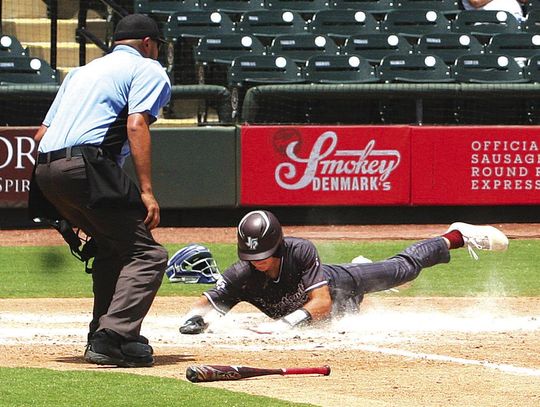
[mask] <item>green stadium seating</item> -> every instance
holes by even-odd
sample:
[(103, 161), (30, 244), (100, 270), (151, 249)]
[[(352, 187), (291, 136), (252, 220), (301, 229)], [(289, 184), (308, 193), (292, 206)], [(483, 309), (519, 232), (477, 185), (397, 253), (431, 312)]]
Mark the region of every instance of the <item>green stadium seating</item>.
[(443, 59), (434, 55), (412, 54), (404, 55), (390, 55), (384, 58), (378, 68), (378, 73), (381, 81), (386, 82), (432, 83), (439, 82), (452, 82), (454, 81), (451, 75), (450, 67), (444, 63)]
[(442, 12), (445, 14), (456, 14), (461, 11), (460, 4), (460, 0), (395, 0), (395, 6), (399, 9), (415, 9), (434, 10)]
[(530, 33), (536, 33), (540, 34), (540, 5), (538, 8), (534, 9), (527, 14), (527, 18), (522, 24), (522, 31)]
[(532, 57), (529, 59), (527, 64), (524, 69), (524, 74), (526, 78), (529, 82), (538, 83), (540, 83), (540, 55), (535, 55), (537, 56)]
[(514, 59), (510, 56), (499, 54), (483, 54), (479, 55), (468, 55), (457, 58), (453, 70), (453, 74), (456, 81), (464, 83), (523, 83), (529, 81), (524, 77), (522, 69)]
[(0, 85), (13, 84), (58, 84), (58, 78), (55, 70), (53, 70), (47, 62), (39, 58), (23, 56), (0, 56)]
[(316, 13), (308, 24), (308, 31), (315, 34), (327, 35), (331, 37), (340, 38), (344, 39), (352, 35), (360, 34), (377, 33), (379, 29), (378, 23), (374, 17), (369, 13), (359, 10), (323, 10)]
[(265, 8), (272, 10), (278, 9), (279, 10), (291, 10), (306, 14), (310, 13), (314, 13), (321, 10), (330, 9), (330, 0), (265, 0)]
[(169, 40), (175, 41), (181, 38), (200, 38), (209, 35), (233, 33), (234, 24), (228, 15), (222, 12), (212, 11), (181, 11), (171, 15), (165, 25), (163, 30), (165, 38)]
[(195, 11), (199, 9), (199, 0), (179, 0), (173, 1), (151, 0), (134, 0), (134, 12), (137, 13), (157, 15), (169, 15), (181, 11)]
[(269, 55), (281, 55), (289, 57), (295, 62), (299, 64), (304, 64), (311, 56), (320, 54), (335, 55), (338, 53), (339, 49), (335, 42), (329, 37), (321, 35), (310, 34), (287, 35), (282, 35), (275, 38), (268, 50)]
[(200, 7), (205, 10), (212, 11), (221, 11), (227, 13), (242, 13), (253, 10), (260, 10), (265, 8), (265, 4), (264, 0), (200, 0)]
[(391, 10), (395, 8), (395, 0), (333, 0), (331, 3), (331, 8), (338, 9), (344, 9), (361, 10), (375, 14), (379, 14), (386, 13)]
[(501, 33), (514, 33), (519, 32), (520, 28), (518, 21), (511, 13), (504, 11), (480, 10), (464, 10), (456, 16), (452, 23), (452, 31), (462, 33), (476, 35), (492, 36)]
[(282, 56), (271, 56), (267, 55), (263, 56), (249, 55), (251, 56), (241, 56), (234, 59), (228, 71), (228, 83), (231, 90), (232, 118), (237, 117), (246, 92), (250, 87), (267, 84), (287, 84), (300, 83), (304, 82), (299, 66), (290, 58)]
[(432, 10), (395, 10), (387, 13), (381, 24), (381, 32), (388, 33), (398, 34), (410, 37), (419, 37), (426, 34), (438, 34), (450, 32), (451, 24), (444, 14), (438, 11)]
[(0, 56), (28, 56), (28, 49), (24, 48), (16, 37), (9, 35), (4, 35), (0, 34)]
[(258, 84), (287, 83), (299, 83), (303, 82), (300, 69), (296, 63), (291, 59), (283, 56), (257, 55), (251, 55), (247, 56), (241, 56), (234, 59), (229, 69), (228, 83), (232, 86), (246, 86)]
[(492, 37), (486, 48), (486, 52), (489, 54), (504, 54), (512, 57), (524, 66), (527, 59), (540, 54), (540, 34), (524, 33), (513, 33), (511, 34), (499, 34)]
[(306, 23), (299, 13), (294, 11), (272, 10), (257, 10), (247, 12), (243, 14), (236, 26), (236, 31), (240, 33), (254, 35), (262, 39), (265, 45), (270, 43), (273, 38), (279, 35), (290, 34), (297, 34), (305, 32), (306, 27)]
[(415, 47), (415, 52), (423, 54), (431, 54), (436, 55), (442, 58), (446, 64), (453, 65), (456, 59), (460, 56), (470, 54), (480, 54), (484, 52), (484, 48), (477, 38), (471, 35), (455, 33), (451, 33), (447, 34), (431, 34), (420, 37)]
[(197, 75), (199, 83), (226, 85), (227, 81), (227, 73), (228, 67), (236, 57), (244, 55), (263, 55), (266, 49), (259, 40), (255, 36), (236, 34), (220, 35), (206, 36), (200, 39), (197, 45), (194, 49), (194, 59), (197, 66)]
[(309, 58), (303, 71), (303, 76), (306, 82), (315, 83), (371, 83), (379, 81), (374, 68), (367, 60), (355, 55), (317, 55)]
[(367, 60), (372, 64), (379, 64), (383, 57), (393, 54), (403, 54), (412, 53), (413, 49), (412, 45), (403, 37), (395, 34), (359, 34), (347, 38), (344, 45), (340, 49), (340, 54), (351, 55), (357, 55)]

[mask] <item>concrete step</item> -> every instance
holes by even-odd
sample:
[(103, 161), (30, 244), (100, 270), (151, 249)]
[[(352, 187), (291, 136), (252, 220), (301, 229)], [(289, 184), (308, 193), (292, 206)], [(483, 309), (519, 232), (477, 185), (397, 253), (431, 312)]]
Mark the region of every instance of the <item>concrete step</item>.
[[(29, 42), (50, 42), (50, 19), (44, 18), (14, 18), (12, 19), (3, 19), (2, 26), (2, 30), (4, 34), (13, 35), (22, 43)], [(75, 35), (78, 23), (76, 19), (70, 20), (58, 20), (57, 31), (58, 42), (76, 42), (76, 37)], [(109, 33), (112, 32), (112, 24), (102, 19), (89, 19), (87, 22), (87, 29), (93, 34), (103, 41), (105, 41)]]
[[(57, 54), (57, 67), (66, 67), (66, 68), (79, 66), (79, 44), (65, 42), (63, 43), (58, 43)], [(30, 56), (38, 57), (50, 62), (50, 43), (46, 42), (25, 42), (24, 45), (29, 47), (28, 48)], [(103, 51), (95, 45), (86, 45), (86, 63), (104, 55)]]
[[(21, 18), (45, 18), (47, 15), (47, 6), (43, 0), (2, 0), (2, 19)], [(73, 3), (79, 3), (74, 1), (73, 1)]]

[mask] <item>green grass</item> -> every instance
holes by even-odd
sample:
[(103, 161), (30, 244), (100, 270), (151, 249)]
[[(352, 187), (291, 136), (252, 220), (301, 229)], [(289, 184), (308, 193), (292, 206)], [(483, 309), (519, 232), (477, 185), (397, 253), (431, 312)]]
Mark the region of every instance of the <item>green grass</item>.
[[(538, 275), (539, 266), (536, 260), (540, 247), (540, 240), (512, 240), (508, 251), (504, 253), (479, 252), (480, 260), (475, 261), (470, 258), (466, 250), (452, 251), (452, 260), (450, 264), (437, 266), (424, 271), (413, 283), (398, 294), (404, 296), (473, 296), (477, 295), (530, 296), (540, 296), (540, 279)], [(66, 246), (53, 246), (51, 247), (0, 247), (0, 298), (63, 297), (92, 297), (91, 276), (83, 272), (83, 264), (70, 255)], [(361, 254), (373, 260), (381, 260), (397, 253), (412, 242), (402, 241), (380, 242), (325, 242), (317, 244), (323, 263), (345, 263), (357, 255)], [(172, 284), (165, 278), (158, 295), (163, 296), (197, 296), (210, 286), (200, 285)], [(208, 244), (222, 271), (236, 260), (236, 250), (234, 244)], [(167, 245), (171, 255), (184, 244)]]
[(216, 389), (174, 379), (124, 373), (102, 372), (73, 372), (31, 368), (0, 368), (0, 405), (13, 407), (26, 406), (55, 407), (96, 406), (137, 407), (180, 406), (185, 407), (216, 406), (259, 407), (309, 406), (309, 404), (297, 404), (270, 398)]

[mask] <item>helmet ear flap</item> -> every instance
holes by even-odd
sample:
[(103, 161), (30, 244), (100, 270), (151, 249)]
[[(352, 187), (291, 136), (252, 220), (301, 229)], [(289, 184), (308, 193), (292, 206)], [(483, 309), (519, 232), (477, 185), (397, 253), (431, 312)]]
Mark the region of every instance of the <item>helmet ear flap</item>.
[(197, 244), (191, 244), (179, 250), (169, 259), (165, 273), (171, 282), (196, 283), (211, 284), (215, 283), (220, 276), (219, 268), (209, 249), (204, 246)]
[(273, 256), (279, 248), (283, 239), (282, 226), (274, 214), (268, 211), (259, 210), (253, 211), (244, 216), (240, 222), (237, 229), (237, 241), (238, 255), (241, 260), (252, 261), (261, 260)]

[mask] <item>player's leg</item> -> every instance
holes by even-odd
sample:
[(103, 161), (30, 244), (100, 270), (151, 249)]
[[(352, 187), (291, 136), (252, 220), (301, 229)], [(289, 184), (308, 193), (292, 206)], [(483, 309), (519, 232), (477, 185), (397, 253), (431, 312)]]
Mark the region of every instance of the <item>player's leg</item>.
[(493, 251), (505, 251), (508, 246), (508, 239), (502, 232), (491, 226), (477, 226), (459, 222), (451, 225), (445, 234), (440, 237), (429, 239), (413, 244), (397, 255), (380, 262), (354, 265), (350, 268), (351, 274), (355, 275), (358, 285), (359, 291), (365, 293), (381, 291), (396, 287), (406, 282), (414, 280), (419, 274), (422, 269), (450, 261), (450, 250), (466, 247), (474, 258), (478, 258), (473, 249)]
[(420, 273), (422, 269), (450, 261), (449, 247), (446, 240), (441, 237), (421, 241), (413, 244), (395, 256), (378, 262), (353, 265), (348, 269), (355, 277), (360, 292), (367, 293), (385, 290), (396, 287), (410, 281), (414, 280)]

